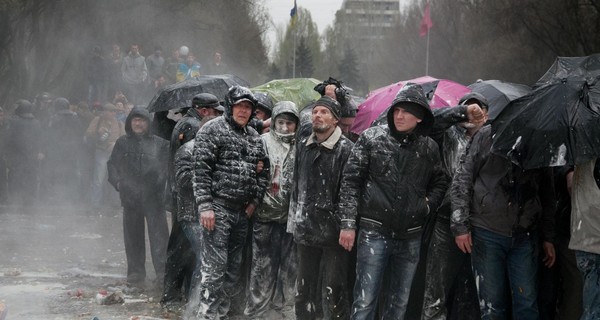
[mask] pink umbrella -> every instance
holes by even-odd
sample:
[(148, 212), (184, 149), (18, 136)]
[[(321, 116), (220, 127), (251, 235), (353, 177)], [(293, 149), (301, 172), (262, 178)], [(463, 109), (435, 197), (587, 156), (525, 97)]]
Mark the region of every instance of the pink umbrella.
[(429, 76), (425, 76), (410, 80), (402, 81), (371, 91), (365, 101), (359, 105), (355, 121), (350, 131), (358, 135), (371, 126), (374, 121), (388, 108), (398, 92), (406, 83), (412, 83), (421, 84), (429, 99), (429, 102), (432, 109), (454, 106), (458, 104), (458, 102), (462, 96), (471, 91), (468, 87), (449, 80), (437, 79)]

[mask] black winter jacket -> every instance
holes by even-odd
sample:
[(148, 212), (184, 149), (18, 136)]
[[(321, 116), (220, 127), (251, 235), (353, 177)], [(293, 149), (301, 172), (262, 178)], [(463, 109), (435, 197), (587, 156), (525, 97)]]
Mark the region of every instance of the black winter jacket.
[(292, 218), (292, 229), (295, 241), (301, 244), (311, 246), (331, 247), (338, 246), (339, 230), (340, 221), (337, 212), (338, 204), (340, 200), (339, 191), (343, 171), (352, 148), (352, 142), (342, 134), (338, 126), (332, 136), (322, 143), (316, 143), (311, 136), (300, 139), (297, 143), (293, 178), (295, 182), (290, 199), (290, 214), (288, 219)]
[(170, 193), (176, 193), (175, 180), (175, 172), (176, 170), (174, 166), (175, 155), (179, 148), (188, 141), (193, 140), (200, 127), (201, 118), (199, 113), (194, 108), (190, 108), (186, 113), (176, 124), (171, 134), (169, 146), (169, 162), (168, 167), (169, 175), (168, 182)]
[(492, 137), (492, 130), (491, 125), (486, 125), (476, 133), (469, 149), (451, 184), (450, 197), (452, 206), (451, 225), (452, 232), (456, 236), (468, 233), (472, 226), (478, 227), (509, 237), (514, 233), (520, 233), (534, 230), (540, 227), (544, 240), (551, 242), (554, 238), (554, 224), (555, 206), (554, 185), (552, 172), (550, 168), (537, 169), (524, 171), (506, 159), (491, 153)]
[(198, 213), (196, 209), (192, 183), (193, 175), (193, 167), (194, 163), (193, 158), (194, 141), (192, 140), (182, 145), (175, 154), (175, 189), (177, 190), (177, 194), (176, 198), (177, 202), (176, 216), (178, 221), (199, 221)]
[(116, 142), (107, 165), (108, 171), (108, 180), (120, 194), (122, 206), (135, 206), (143, 202), (150, 202), (155, 205), (163, 206), (164, 194), (166, 183), (167, 174), (166, 170), (168, 154), (168, 142), (161, 138), (150, 134), (138, 135), (131, 130), (131, 122), (134, 117), (145, 117), (150, 124), (150, 116), (144, 108), (135, 107), (127, 117), (125, 127), (126, 135), (121, 136)]
[(431, 138), (411, 133), (402, 135), (397, 132), (393, 135), (390, 131), (390, 124), (370, 128), (363, 132), (356, 143), (344, 171), (341, 189), (340, 211), (342, 229), (355, 229), (357, 216), (361, 219), (361, 225), (366, 223), (387, 235), (399, 239), (410, 238), (420, 234), (430, 212), (434, 212), (441, 203), (449, 181), (442, 169), (437, 145)]
[[(240, 127), (232, 120), (231, 107), (227, 106), (224, 115), (208, 122), (203, 126), (195, 137), (194, 153), (194, 173), (193, 182), (194, 194), (199, 211), (213, 210), (213, 201), (224, 203), (232, 209), (238, 209), (250, 203), (257, 205), (262, 201), (267, 184), (268, 168), (268, 160), (266, 156), (261, 138), (257, 131), (249, 126)], [(264, 162), (264, 169), (259, 175), (257, 171), (257, 165), (260, 160)]]

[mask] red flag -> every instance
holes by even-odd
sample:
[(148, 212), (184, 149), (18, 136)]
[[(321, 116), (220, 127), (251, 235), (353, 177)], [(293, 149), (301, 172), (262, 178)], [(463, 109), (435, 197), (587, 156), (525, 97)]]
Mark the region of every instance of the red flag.
[(420, 30), (419, 34), (421, 37), (426, 35), (433, 25), (430, 15), (430, 7), (428, 2), (425, 7), (424, 14), (423, 18), (420, 24)]

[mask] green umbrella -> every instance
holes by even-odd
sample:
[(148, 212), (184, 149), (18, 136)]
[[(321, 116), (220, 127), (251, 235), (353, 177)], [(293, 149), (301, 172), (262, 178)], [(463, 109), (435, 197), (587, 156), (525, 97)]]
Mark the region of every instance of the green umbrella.
[(279, 79), (271, 81), (250, 89), (254, 92), (262, 92), (267, 94), (272, 98), (274, 103), (281, 101), (291, 101), (295, 103), (300, 111), (305, 106), (319, 99), (320, 98), (320, 94), (314, 90), (314, 87), (322, 81), (312, 78), (296, 78), (292, 79)]

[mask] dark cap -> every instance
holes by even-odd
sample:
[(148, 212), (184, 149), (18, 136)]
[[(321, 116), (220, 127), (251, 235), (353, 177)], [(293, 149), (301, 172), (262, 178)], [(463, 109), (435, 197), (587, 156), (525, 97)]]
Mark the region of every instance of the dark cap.
[(70, 104), (70, 103), (67, 99), (63, 97), (58, 97), (60, 98), (56, 98), (53, 102), (53, 106), (55, 109), (56, 110), (65, 110), (69, 108)]
[(212, 108), (218, 111), (223, 112), (225, 111), (224, 107), (220, 105), (219, 100), (215, 95), (208, 93), (202, 93), (195, 95), (192, 100), (192, 107), (197, 108)]
[(341, 116), (341, 107), (339, 103), (335, 100), (328, 96), (324, 95), (320, 99), (316, 101), (315, 106), (322, 106), (328, 108), (331, 112), (335, 118), (339, 120)]
[(118, 108), (114, 105), (110, 103), (106, 103), (105, 105), (104, 103), (103, 110), (106, 111), (118, 111)]
[(254, 95), (257, 100), (257, 107), (264, 111), (268, 116), (269, 117), (271, 117), (274, 106), (271, 98), (268, 94), (261, 92), (255, 92)]
[(397, 104), (393, 107), (398, 107), (403, 109), (407, 112), (422, 120), (426, 115), (426, 110), (420, 105), (415, 103), (409, 102), (401, 102)]

